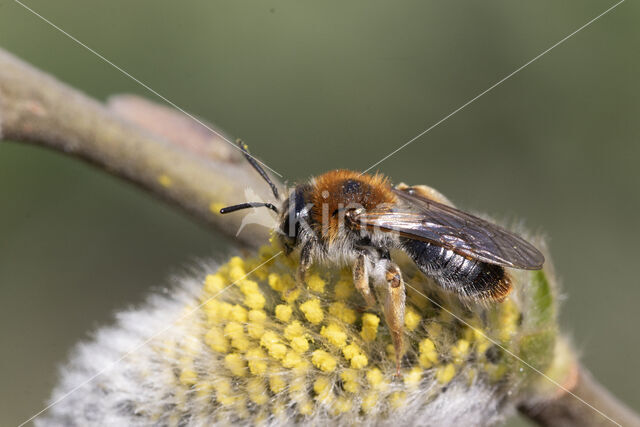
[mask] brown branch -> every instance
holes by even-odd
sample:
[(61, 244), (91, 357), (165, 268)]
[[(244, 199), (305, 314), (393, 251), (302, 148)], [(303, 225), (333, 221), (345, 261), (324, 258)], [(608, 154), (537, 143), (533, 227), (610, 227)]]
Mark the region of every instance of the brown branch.
[[(245, 202), (244, 191), (248, 187), (265, 200), (271, 200), (272, 196), (267, 186), (243, 158), (238, 150), (208, 129), (182, 113), (133, 96), (114, 97), (107, 107), (0, 49), (0, 136), (6, 140), (36, 144), (78, 157), (102, 168), (112, 174), (134, 183), (153, 194), (189, 212), (197, 218), (234, 237), (244, 215), (221, 215), (215, 212), (222, 206)], [(249, 225), (237, 238), (247, 246), (256, 247), (268, 240), (269, 229), (263, 226)], [(269, 223), (271, 214), (265, 209), (256, 211), (258, 222)]]
[(640, 426), (640, 417), (621, 402), (593, 378), (585, 368), (576, 364), (572, 369), (569, 382), (563, 386), (573, 394), (558, 390), (545, 397), (532, 399), (519, 405), (518, 409), (523, 415), (542, 426), (554, 427), (575, 426), (593, 427), (602, 426), (612, 426), (616, 423), (623, 426)]

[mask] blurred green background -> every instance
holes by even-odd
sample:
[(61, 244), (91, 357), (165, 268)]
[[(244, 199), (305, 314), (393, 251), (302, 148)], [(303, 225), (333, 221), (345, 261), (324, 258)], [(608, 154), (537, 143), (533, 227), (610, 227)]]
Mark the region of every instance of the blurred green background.
[[(233, 136), (245, 138), (255, 154), (292, 182), (338, 167), (363, 170), (614, 4), (602, 1), (397, 1), (263, 1), (259, 2), (141, 1), (29, 1), (25, 3), (183, 108), (210, 120)], [(504, 219), (522, 218), (529, 228), (546, 233), (565, 295), (561, 322), (588, 366), (600, 381), (635, 409), (640, 409), (638, 358), (640, 343), (638, 331), (640, 287), (638, 281), (640, 120), (639, 4), (628, 1), (377, 167), (397, 181), (432, 184), (464, 209), (482, 211)], [(0, 425), (16, 425), (41, 409), (56, 379), (56, 370), (74, 344), (98, 326), (111, 322), (113, 311), (140, 303), (150, 291), (170, 285), (169, 276), (184, 271), (196, 258), (225, 258), (231, 249), (227, 240), (134, 188), (72, 159), (35, 147), (1, 143), (0, 150)], [(0, 46), (100, 100), (123, 91), (157, 98), (13, 1), (0, 1)]]

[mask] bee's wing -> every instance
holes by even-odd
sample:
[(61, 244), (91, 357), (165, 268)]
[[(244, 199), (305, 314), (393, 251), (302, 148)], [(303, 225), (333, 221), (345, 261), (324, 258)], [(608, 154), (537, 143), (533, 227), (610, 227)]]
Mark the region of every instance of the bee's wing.
[(383, 231), (396, 232), (407, 238), (426, 241), (452, 250), (460, 254), (488, 263), (514, 268), (531, 270), (540, 269), (544, 262), (544, 256), (532, 245), (520, 237), (494, 224), (446, 205), (396, 189), (392, 189), (401, 202), (392, 206), (385, 206), (356, 214), (352, 219), (358, 228), (378, 228)]

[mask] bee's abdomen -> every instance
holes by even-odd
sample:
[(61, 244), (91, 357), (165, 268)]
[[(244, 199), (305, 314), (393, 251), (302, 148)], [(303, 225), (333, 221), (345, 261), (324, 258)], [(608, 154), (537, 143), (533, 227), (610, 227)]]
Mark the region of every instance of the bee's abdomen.
[(433, 278), (443, 287), (468, 297), (485, 299), (500, 300), (504, 299), (511, 290), (511, 284), (504, 268), (498, 265), (485, 263), (475, 259), (470, 259), (451, 250), (426, 242), (408, 239), (403, 239), (402, 243), (405, 250), (424, 274)]

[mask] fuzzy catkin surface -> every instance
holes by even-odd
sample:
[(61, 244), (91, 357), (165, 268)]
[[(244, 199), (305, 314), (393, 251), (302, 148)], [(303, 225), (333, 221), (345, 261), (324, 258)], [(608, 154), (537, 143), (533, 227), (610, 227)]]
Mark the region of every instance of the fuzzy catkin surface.
[(319, 268), (311, 273), (304, 288), (294, 288), (295, 260), (281, 255), (263, 265), (278, 249), (266, 245), (254, 259), (233, 258), (219, 267), (208, 266), (200, 273), (181, 280), (170, 295), (150, 297), (143, 307), (118, 314), (115, 325), (97, 330), (92, 341), (77, 346), (50, 401), (62, 400), (35, 422), (41, 426), (253, 425), (326, 424), (349, 425), (360, 423), (371, 425), (492, 425), (511, 413), (518, 398), (534, 380), (530, 371), (511, 352), (543, 372), (550, 366), (555, 336), (555, 319), (551, 286), (544, 272), (514, 272), (514, 291), (502, 304), (482, 305), (462, 304), (457, 298), (438, 291), (434, 284), (408, 263), (401, 264), (407, 285), (407, 301), (405, 347), (400, 378), (395, 375), (395, 356), (382, 311), (377, 307), (364, 311), (348, 271)]

